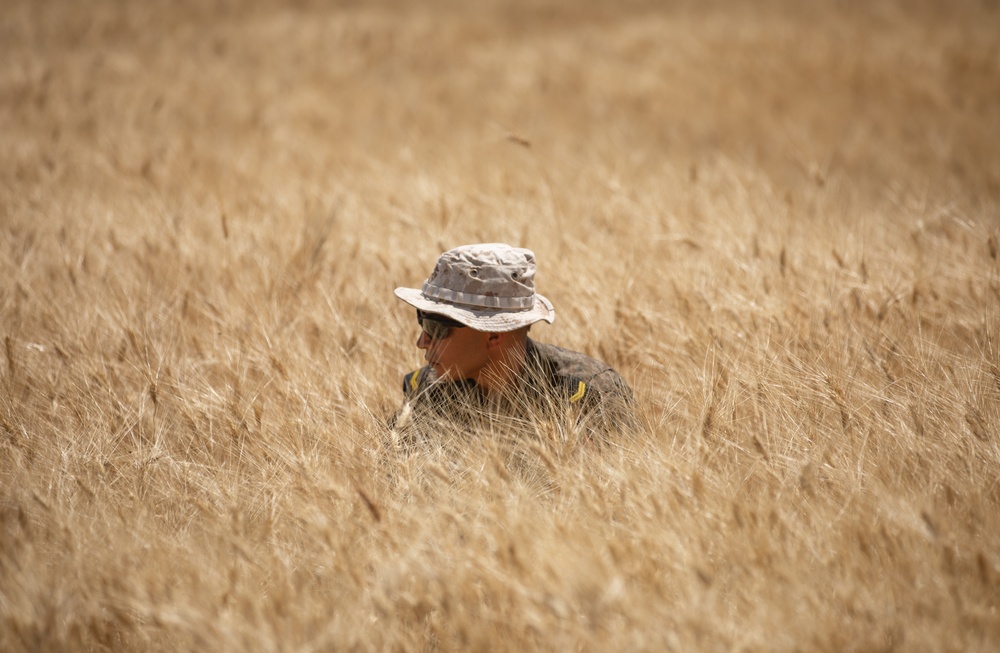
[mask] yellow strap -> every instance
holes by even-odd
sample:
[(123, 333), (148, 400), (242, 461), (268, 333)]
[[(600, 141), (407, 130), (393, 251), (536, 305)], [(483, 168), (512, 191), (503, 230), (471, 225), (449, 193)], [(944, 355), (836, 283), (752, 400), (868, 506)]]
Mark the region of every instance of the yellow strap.
[(574, 403), (578, 401), (584, 397), (586, 390), (586, 384), (581, 381), (578, 386), (576, 393), (572, 395), (569, 399), (569, 403)]
[(419, 370), (414, 372), (410, 376), (409, 381), (409, 385), (412, 391), (416, 391), (418, 387), (419, 383), (419, 375), (420, 377)]

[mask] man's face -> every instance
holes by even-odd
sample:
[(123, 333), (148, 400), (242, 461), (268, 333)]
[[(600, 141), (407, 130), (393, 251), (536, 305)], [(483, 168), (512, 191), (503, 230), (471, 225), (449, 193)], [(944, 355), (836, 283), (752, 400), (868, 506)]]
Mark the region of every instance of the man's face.
[(488, 363), (488, 333), (477, 331), (469, 327), (456, 327), (451, 329), (448, 337), (440, 339), (431, 338), (426, 331), (422, 331), (416, 343), (418, 348), (425, 350), (425, 358), (439, 379), (450, 381), (469, 379), (478, 380), (479, 374)]

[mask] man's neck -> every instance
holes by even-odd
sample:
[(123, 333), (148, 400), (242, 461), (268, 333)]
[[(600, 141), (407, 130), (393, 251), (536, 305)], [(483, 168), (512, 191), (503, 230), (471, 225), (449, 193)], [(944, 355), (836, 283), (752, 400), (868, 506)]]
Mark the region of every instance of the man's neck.
[(525, 365), (526, 355), (526, 342), (514, 344), (497, 353), (496, 359), (483, 368), (476, 380), (478, 386), (486, 396), (500, 395), (509, 390), (521, 375)]

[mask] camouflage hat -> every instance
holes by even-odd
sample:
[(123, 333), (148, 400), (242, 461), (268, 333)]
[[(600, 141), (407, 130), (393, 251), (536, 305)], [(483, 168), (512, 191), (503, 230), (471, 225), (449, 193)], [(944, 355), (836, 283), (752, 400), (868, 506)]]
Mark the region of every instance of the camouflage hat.
[(420, 289), (395, 288), (395, 295), (417, 309), (446, 316), (477, 330), (489, 332), (509, 332), (542, 320), (552, 323), (556, 314), (549, 300), (534, 291), (534, 277), (536, 269), (534, 253), (530, 250), (497, 243), (460, 246), (441, 255), (433, 272)]

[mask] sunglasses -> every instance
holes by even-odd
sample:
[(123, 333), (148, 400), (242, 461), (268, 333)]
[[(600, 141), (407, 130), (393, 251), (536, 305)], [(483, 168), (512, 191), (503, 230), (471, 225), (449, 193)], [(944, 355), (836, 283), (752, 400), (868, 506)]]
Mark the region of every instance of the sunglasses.
[(452, 329), (467, 326), (459, 322), (438, 314), (428, 313), (418, 309), (417, 312), (417, 322), (423, 330), (431, 339), (438, 340), (442, 340), (448, 337), (451, 333)]

